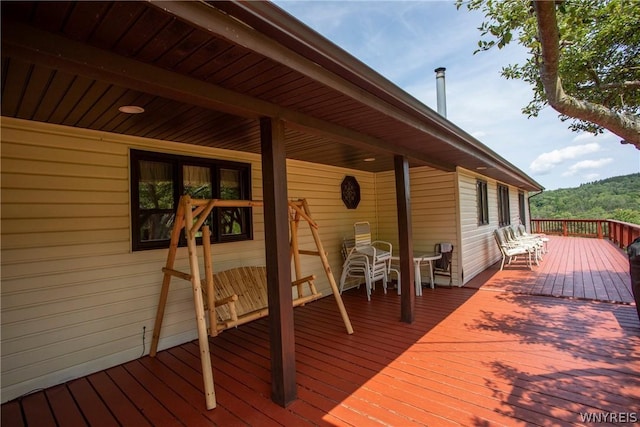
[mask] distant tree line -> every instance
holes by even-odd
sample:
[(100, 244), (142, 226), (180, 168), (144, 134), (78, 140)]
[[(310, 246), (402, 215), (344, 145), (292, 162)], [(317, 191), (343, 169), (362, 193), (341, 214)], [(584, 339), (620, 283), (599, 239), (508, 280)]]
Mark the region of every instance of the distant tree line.
[(636, 224), (640, 224), (640, 174), (632, 174), (597, 181), (580, 185), (579, 187), (546, 191), (540, 194), (530, 197), (531, 216), (535, 219), (612, 219)]

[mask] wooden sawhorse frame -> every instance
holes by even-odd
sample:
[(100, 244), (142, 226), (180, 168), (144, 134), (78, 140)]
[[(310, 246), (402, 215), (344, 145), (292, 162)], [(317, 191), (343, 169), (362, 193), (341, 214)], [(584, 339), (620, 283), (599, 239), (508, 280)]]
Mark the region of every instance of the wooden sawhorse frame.
[[(214, 207), (246, 207), (263, 206), (263, 201), (224, 200), (216, 199), (194, 199), (187, 195), (181, 197), (177, 210), (171, 235), (171, 241), (165, 266), (162, 270), (164, 274), (149, 356), (156, 357), (162, 323), (172, 276), (191, 281), (192, 285), (206, 403), (207, 409), (216, 408), (215, 392), (208, 339), (208, 335), (215, 336), (218, 332), (215, 308), (215, 296), (209, 228), (202, 225)], [(315, 255), (320, 257), (348, 334), (353, 334), (353, 329), (342, 300), (317, 230), (318, 226), (311, 218), (308, 205), (305, 199), (289, 202), (291, 217), (290, 225), (291, 233), (290, 245), (297, 281), (303, 278), (301, 272), (300, 255)], [(184, 227), (189, 256), (190, 274), (174, 270), (174, 265), (181, 231)], [(298, 229), (301, 218), (308, 223), (316, 245), (317, 251), (300, 250), (298, 246)], [(201, 280), (197, 253), (196, 234), (202, 229), (202, 235), (205, 274), (205, 279)], [(202, 285), (206, 290), (208, 314), (206, 313)], [(207, 317), (211, 326), (207, 329)], [(299, 292), (301, 296), (301, 282)]]

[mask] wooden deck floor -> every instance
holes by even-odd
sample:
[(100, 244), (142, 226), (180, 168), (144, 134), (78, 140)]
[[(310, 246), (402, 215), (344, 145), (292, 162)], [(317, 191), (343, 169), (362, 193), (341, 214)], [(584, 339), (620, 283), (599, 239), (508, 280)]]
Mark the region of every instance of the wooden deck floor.
[[(385, 295), (378, 288), (369, 303), (361, 290), (346, 291), (343, 298), (356, 333), (347, 336), (332, 297), (325, 298), (295, 310), (298, 400), (284, 409), (271, 402), (267, 321), (263, 319), (226, 332), (211, 340), (218, 408), (205, 411), (197, 343), (193, 342), (161, 352), (156, 359), (145, 357), (2, 405), (2, 426), (92, 425), (281, 426), (315, 425), (332, 426), (404, 426), (585, 425), (584, 416), (603, 416), (611, 413), (640, 418), (640, 325), (634, 306), (568, 298), (557, 298), (504, 291), (495, 285), (484, 288), (425, 289), (423, 297), (416, 298), (417, 318), (410, 326), (399, 321), (399, 297), (393, 293)], [(544, 262), (555, 262), (552, 250)]]
[(629, 261), (624, 252), (607, 240), (570, 237), (549, 236), (548, 254), (539, 265), (534, 267), (532, 272), (527, 266), (524, 259), (507, 266), (499, 272), (499, 263), (487, 270), (466, 285), (466, 287), (504, 290), (516, 293), (604, 301), (630, 304), (634, 302), (629, 275)]

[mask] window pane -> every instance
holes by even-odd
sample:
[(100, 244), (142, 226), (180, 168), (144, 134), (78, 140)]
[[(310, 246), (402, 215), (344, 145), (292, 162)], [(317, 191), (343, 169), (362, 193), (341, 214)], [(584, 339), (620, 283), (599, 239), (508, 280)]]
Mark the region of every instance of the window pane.
[(509, 194), (508, 187), (502, 185), (498, 185), (498, 199), (499, 221), (499, 225), (502, 226), (510, 224), (510, 215), (509, 198)]
[(477, 210), (478, 224), (481, 225), (489, 224), (488, 204), (487, 183), (483, 181), (478, 180), (476, 183), (477, 199)]
[(140, 180), (138, 184), (139, 192), (139, 205), (140, 209), (174, 209), (172, 167), (170, 163), (140, 160), (139, 164)]
[[(228, 199), (251, 199), (250, 176), (250, 164), (225, 162), (215, 160), (131, 150), (131, 189), (132, 247), (133, 251), (168, 247), (171, 236), (177, 202), (181, 194), (187, 194), (194, 198), (205, 199), (219, 198)], [(252, 208), (216, 208), (206, 219), (205, 224), (210, 226), (212, 234), (212, 242), (224, 242), (251, 239)], [(180, 237), (179, 246), (185, 245), (184, 238)], [(200, 232), (196, 237), (202, 237)]]
[(166, 240), (170, 240), (175, 214), (173, 213), (150, 213), (140, 212), (140, 242), (148, 242)]
[[(229, 208), (220, 210), (220, 217), (221, 235), (226, 236), (239, 235), (243, 233), (243, 226), (245, 213), (245, 209), (241, 208)], [(236, 200), (242, 199), (240, 171), (231, 169), (220, 169), (220, 195), (221, 199)]]
[(242, 225), (244, 221), (244, 208), (227, 208), (220, 210), (221, 226), (221, 232), (223, 236), (238, 235), (243, 233), (243, 229)]
[[(209, 167), (205, 167), (189, 165), (183, 165), (183, 194), (187, 194), (194, 198), (203, 199), (209, 199), (213, 198), (212, 189), (211, 170)], [(203, 224), (208, 225), (210, 228), (213, 223), (213, 214), (210, 214)], [(202, 228), (196, 233), (196, 237), (202, 237)]]
[(240, 171), (236, 170), (224, 169), (220, 169), (220, 199), (232, 199), (237, 200), (242, 198), (241, 192)]
[(187, 194), (195, 198), (204, 199), (209, 199), (213, 198), (212, 189), (211, 171), (209, 167), (189, 166), (185, 165), (183, 168), (183, 178), (184, 194)]

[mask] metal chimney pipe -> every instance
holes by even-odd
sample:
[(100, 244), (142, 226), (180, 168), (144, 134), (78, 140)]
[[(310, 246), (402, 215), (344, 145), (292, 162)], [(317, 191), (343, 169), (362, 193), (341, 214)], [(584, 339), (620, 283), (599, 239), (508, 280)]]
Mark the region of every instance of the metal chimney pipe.
[(446, 102), (445, 79), (445, 67), (439, 67), (434, 70), (436, 74), (436, 79), (437, 101), (437, 112), (444, 117), (448, 116), (447, 115), (446, 108)]

